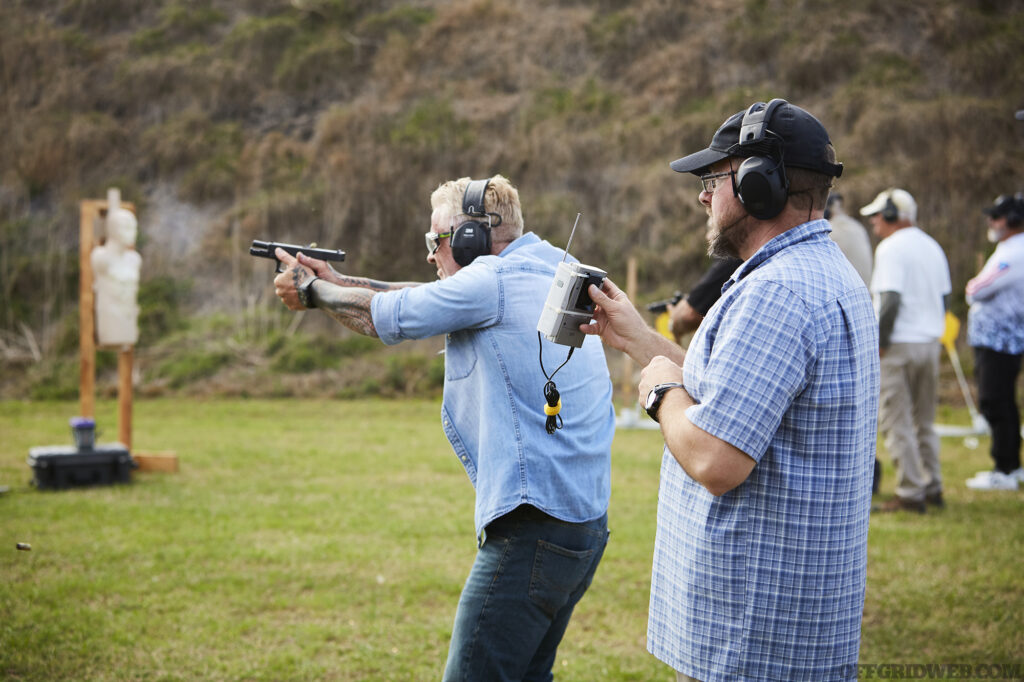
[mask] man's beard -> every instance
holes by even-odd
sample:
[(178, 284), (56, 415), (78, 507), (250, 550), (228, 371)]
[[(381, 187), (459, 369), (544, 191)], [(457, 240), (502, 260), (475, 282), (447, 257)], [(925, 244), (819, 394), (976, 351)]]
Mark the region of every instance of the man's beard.
[(708, 255), (714, 259), (733, 258), (740, 258), (739, 247), (749, 232), (749, 226), (741, 223), (750, 216), (745, 212), (722, 228), (714, 227), (708, 235)]

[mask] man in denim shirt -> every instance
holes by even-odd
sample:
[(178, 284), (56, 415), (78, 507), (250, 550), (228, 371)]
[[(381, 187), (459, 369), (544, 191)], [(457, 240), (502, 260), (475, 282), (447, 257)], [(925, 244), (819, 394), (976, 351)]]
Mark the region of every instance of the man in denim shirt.
[[(607, 542), (607, 509), (610, 492), (610, 448), (614, 430), (612, 387), (602, 347), (598, 339), (587, 339), (557, 375), (562, 401), (562, 429), (547, 433), (543, 374), (539, 365), (537, 324), (557, 266), (565, 253), (530, 232), (524, 234), (518, 191), (500, 174), (486, 181), (455, 180), (441, 184), (432, 194), (431, 231), (426, 234), (429, 263), (437, 267), (438, 281), (425, 284), (384, 282), (339, 274), (323, 261), (276, 253), (289, 269), (274, 279), (278, 295), (291, 310), (316, 307), (349, 328), (389, 344), (445, 334), (445, 379), (441, 418), (446, 435), (476, 490), (475, 527), (480, 546), (457, 609), (444, 680), (551, 680), (556, 651), (576, 603), (588, 588)], [(550, 371), (566, 359), (567, 348), (543, 341), (544, 366)]]
[(842, 172), (824, 126), (809, 113), (780, 99), (732, 115), (715, 134), (709, 148), (671, 163), (673, 170), (699, 175), (703, 188), (697, 198), (711, 217), (710, 253), (744, 259), (705, 318), (686, 352), (648, 327), (623, 293), (610, 282), (589, 289), (598, 308), (592, 324), (581, 327), (645, 365), (638, 391), (651, 416), (659, 421), (666, 446), (662, 463), (648, 630), (648, 650), (676, 670), (678, 680), (764, 680), (821, 682), (855, 677), (866, 580), (867, 540), (879, 388), (877, 325), (867, 287), (830, 235), (822, 213), (831, 181)]

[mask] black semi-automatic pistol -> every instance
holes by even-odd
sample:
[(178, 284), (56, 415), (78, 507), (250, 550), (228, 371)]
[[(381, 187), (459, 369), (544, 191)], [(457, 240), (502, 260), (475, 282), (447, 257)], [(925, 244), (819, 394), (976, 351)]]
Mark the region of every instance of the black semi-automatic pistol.
[(647, 310), (655, 314), (660, 314), (666, 312), (669, 304), (674, 305), (678, 304), (684, 297), (684, 294), (680, 291), (676, 291), (673, 296), (669, 299), (654, 302), (647, 305)]
[(345, 252), (339, 249), (324, 249), (316, 247), (315, 243), (306, 246), (258, 240), (253, 240), (249, 250), (249, 255), (276, 260), (275, 272), (282, 272), (281, 263), (275, 255), (276, 248), (280, 248), (294, 257), (300, 252), (307, 256), (321, 260), (341, 262), (345, 260)]

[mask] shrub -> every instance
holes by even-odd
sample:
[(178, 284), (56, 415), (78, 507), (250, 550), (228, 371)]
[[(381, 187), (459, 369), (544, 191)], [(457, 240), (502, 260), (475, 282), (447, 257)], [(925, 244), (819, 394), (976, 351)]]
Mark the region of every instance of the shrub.
[(360, 356), (380, 350), (381, 342), (372, 338), (355, 334), (341, 338), (331, 335), (299, 336), (286, 336), (282, 333), (276, 333), (267, 341), (267, 350), (273, 357), (271, 366), (274, 371), (294, 373), (305, 373), (337, 367), (341, 359)]
[(561, 119), (572, 120), (587, 117), (603, 120), (615, 113), (619, 105), (619, 96), (594, 79), (588, 79), (574, 90), (559, 86), (538, 89), (534, 94), (532, 103), (524, 114), (528, 128), (545, 119)]
[(57, 14), (59, 20), (89, 29), (106, 31), (115, 30), (131, 25), (146, 8), (149, 3), (145, 0), (68, 0), (60, 9)]
[(354, 357), (379, 350), (381, 346), (380, 340), (365, 336), (354, 334), (353, 335), (334, 341), (332, 350), (341, 357)]
[(405, 354), (392, 356), (387, 359), (386, 372), (384, 379), (384, 387), (392, 392), (403, 395), (413, 395), (428, 391), (433, 391), (443, 386), (444, 372), (444, 359), (436, 356), (428, 360), (423, 355), (416, 353)]
[(608, 56), (625, 55), (632, 46), (631, 35), (636, 28), (636, 18), (627, 10), (604, 14), (596, 14), (587, 27), (587, 36), (588, 42), (593, 49)]
[(237, 158), (226, 155), (217, 155), (198, 162), (195, 168), (189, 171), (183, 176), (179, 190), (182, 197), (199, 203), (213, 201), (223, 201), (232, 198), (236, 185), (238, 168)]
[(140, 345), (152, 345), (165, 336), (186, 326), (185, 318), (180, 310), (187, 301), (192, 290), (192, 281), (187, 279), (176, 279), (169, 275), (163, 275), (141, 281), (138, 295), (139, 313), (139, 331)]
[(422, 151), (467, 148), (473, 147), (475, 136), (469, 122), (458, 120), (447, 98), (429, 97), (418, 102), (409, 112), (398, 117), (386, 131), (386, 142), (394, 147)]
[(285, 343), (274, 357), (271, 366), (274, 371), (294, 373), (307, 373), (316, 370), (331, 368), (337, 365), (338, 357), (326, 351), (323, 345), (316, 337), (294, 336)]
[(215, 123), (202, 111), (197, 108), (190, 108), (172, 117), (164, 123), (145, 130), (142, 137), (142, 146), (146, 148), (159, 171), (168, 173), (195, 165), (226, 163), (232, 166), (236, 164), (244, 142), (241, 126), (238, 122)]
[(295, 43), (286, 51), (274, 69), (273, 82), (283, 90), (294, 92), (303, 92), (319, 89), (332, 84), (344, 73), (350, 71), (354, 64), (354, 46), (337, 32), (329, 32), (312, 40)]
[(281, 15), (268, 18), (256, 17), (246, 19), (235, 25), (224, 41), (224, 48), (227, 54), (237, 60), (241, 66), (255, 78), (269, 79), (286, 51), (302, 32), (299, 22), (294, 16)]
[(30, 380), (29, 397), (34, 400), (72, 400), (78, 398), (80, 379), (79, 363), (77, 358), (63, 358), (50, 362), (43, 363), (33, 368), (30, 372)]
[(364, 18), (359, 25), (360, 33), (372, 38), (383, 39), (392, 33), (407, 35), (414, 34), (423, 26), (431, 22), (435, 16), (435, 11), (431, 8), (421, 7), (399, 6), (385, 12), (371, 14)]
[(227, 16), (221, 11), (211, 6), (209, 0), (201, 0), (189, 2), (175, 2), (163, 7), (158, 25), (142, 29), (133, 36), (130, 45), (136, 51), (142, 53), (154, 53), (170, 50), (179, 45), (192, 42), (201, 43), (209, 42), (211, 34), (216, 26), (227, 23)]
[(172, 388), (179, 388), (191, 382), (212, 376), (220, 369), (229, 363), (232, 357), (227, 351), (219, 350), (192, 349), (175, 356), (160, 365), (156, 371), (156, 375), (161, 378), (167, 379)]

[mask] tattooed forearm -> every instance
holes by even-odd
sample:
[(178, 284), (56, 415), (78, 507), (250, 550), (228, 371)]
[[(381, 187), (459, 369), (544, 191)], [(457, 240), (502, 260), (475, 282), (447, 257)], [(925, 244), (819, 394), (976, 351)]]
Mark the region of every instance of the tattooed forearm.
[(387, 282), (368, 278), (345, 275), (332, 270), (332, 277), (331, 281), (339, 286), (346, 287), (355, 287), (367, 289), (375, 291), (387, 291), (416, 286), (420, 286), (421, 282)]
[(312, 290), (317, 307), (337, 321), (352, 330), (367, 336), (378, 337), (371, 315), (370, 302), (376, 292), (367, 288), (324, 285), (321, 280), (314, 283)]

